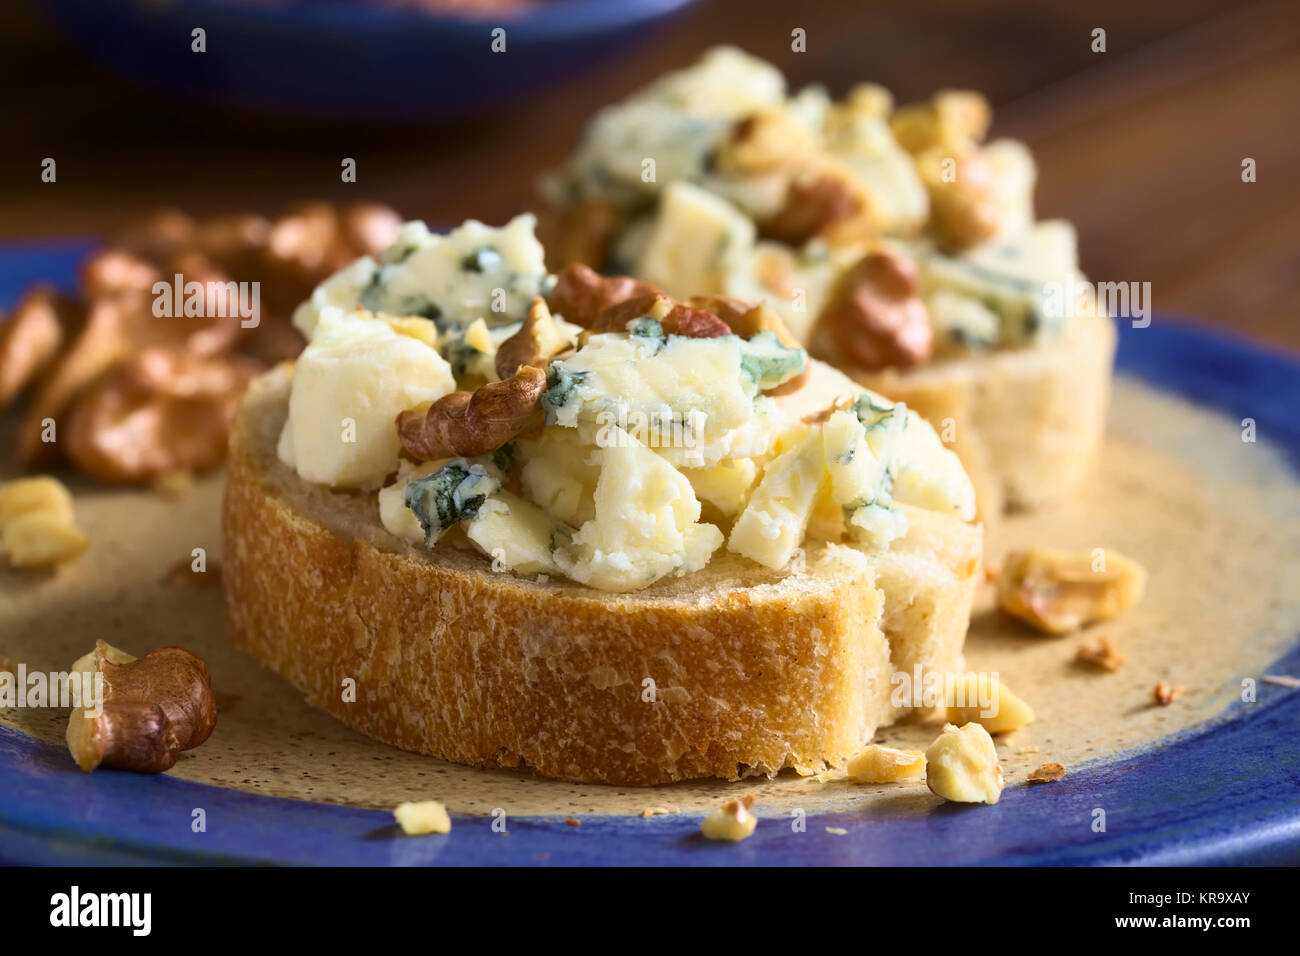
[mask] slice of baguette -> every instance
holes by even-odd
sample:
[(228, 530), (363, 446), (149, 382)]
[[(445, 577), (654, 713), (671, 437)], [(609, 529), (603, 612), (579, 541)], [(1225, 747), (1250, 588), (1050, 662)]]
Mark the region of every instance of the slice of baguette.
[(539, 582), (492, 571), (490, 561), (475, 552), (452, 547), (416, 548), (383, 530), (373, 496), (341, 494), (303, 482), (274, 453), (286, 412), (290, 373), (286, 365), (253, 382), (232, 430), (229, 476), (223, 511), (225, 596), (228, 622), (238, 646), (306, 692), (309, 701), (363, 732), (393, 745), (472, 765), (531, 768), (542, 775), (575, 781), (644, 785), (708, 776), (732, 779), (790, 768), (805, 774), (840, 765), (869, 741), (877, 726), (892, 718), (890, 643), (880, 628), (886, 596), (872, 581), (876, 572), (897, 588), (893, 643), (907, 658), (946, 663), (959, 653), (979, 564), (980, 530), (948, 517), (910, 511), (918, 529), (890, 556), (873, 561), (846, 547), (810, 545), (802, 572), (773, 572), (721, 550), (705, 570), (630, 594), (609, 594), (557, 581)]
[(1000, 350), (970, 358), (933, 362), (916, 370), (871, 372), (844, 367), (846, 373), (863, 385), (913, 408), (926, 418), (961, 459), (976, 491), (978, 519), (988, 523), (1008, 508), (1034, 509), (1054, 505), (1070, 497), (1095, 466), (1105, 428), (1116, 335), (1111, 319), (1094, 315), (1076, 318), (1059, 339), (1026, 349)]

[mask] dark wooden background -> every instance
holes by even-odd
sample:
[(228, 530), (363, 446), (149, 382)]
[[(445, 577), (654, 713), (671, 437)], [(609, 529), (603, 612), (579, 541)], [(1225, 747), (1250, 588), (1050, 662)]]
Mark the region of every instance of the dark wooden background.
[[(0, 13), (0, 74), (7, 145), (0, 153), (0, 240), (95, 233), (161, 204), (201, 213), (247, 209), (273, 212), (300, 198), (386, 200), (406, 215), (446, 223), (471, 216), (496, 222), (528, 206), (535, 173), (562, 157), (591, 111), (718, 42), (733, 42), (776, 62), (797, 85), (816, 79), (838, 94), (860, 78), (883, 82), (903, 101), (952, 85), (985, 90), (995, 105), (994, 134), (1023, 137), (1039, 158), (1039, 214), (1069, 217), (1080, 229), (1085, 270), (1096, 280), (1151, 282), (1155, 311), (1207, 320), (1300, 351), (1300, 0), (1107, 0), (1088, 3), (1045, 0), (895, 2), (784, 0), (704, 0), (631, 54), (507, 111), (437, 126), (348, 127), (303, 124), (166, 102), (102, 74), (50, 32), (25, 5), (8, 0)], [(358, 183), (343, 186), (338, 174), (340, 156), (358, 158)], [(40, 159), (58, 158), (58, 184), (39, 184)], [(799, 25), (808, 31), (807, 53), (790, 52), (790, 30)], [(1258, 183), (1240, 181), (1244, 157), (1258, 161)], [(1106, 28), (1108, 52), (1091, 52), (1091, 30)]]

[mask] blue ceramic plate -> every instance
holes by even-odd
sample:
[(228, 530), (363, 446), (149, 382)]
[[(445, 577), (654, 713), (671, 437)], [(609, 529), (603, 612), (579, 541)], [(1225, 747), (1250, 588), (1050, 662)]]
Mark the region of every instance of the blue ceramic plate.
[[(646, 37), (648, 30), (693, 0), (538, 0), (519, 11), (468, 18), (358, 0), (113, 0), (45, 0), (43, 5), (57, 27), (95, 61), (170, 98), (307, 116), (354, 120), (431, 119), (462, 115), (524, 95), (533, 95)], [(191, 33), (197, 27), (206, 31), (204, 53), (192, 52)], [(493, 29), (505, 29), (505, 52), (492, 51)]]
[[(948, 804), (927, 813), (876, 809), (865, 826), (860, 815), (821, 813), (796, 840), (787, 827), (759, 827), (752, 839), (725, 848), (700, 838), (697, 819), (687, 816), (585, 816), (580, 830), (555, 817), (512, 817), (507, 840), (491, 830), (484, 818), (458, 818), (450, 836), (400, 840), (389, 813), (252, 795), (162, 776), (148, 777), (107, 769), (84, 775), (73, 767), (63, 749), (0, 727), (0, 860), (27, 863), (213, 863), (526, 865), (583, 864), (1117, 864), (1300, 863), (1300, 693), (1264, 684), (1257, 704), (1232, 706), (1210, 730), (1193, 730), (1127, 759), (1083, 765), (1052, 787), (1008, 788), (999, 804), (974, 811)], [(1192, 324), (1157, 320), (1140, 334), (1122, 334), (1118, 362), (1121, 371), (1236, 416), (1252, 416), (1284, 449), (1293, 468), (1300, 468), (1300, 362)], [(34, 277), (70, 286), (76, 263), (90, 243), (44, 247), (0, 247), (0, 303), (10, 303)], [(1111, 816), (1106, 834), (1095, 834), (1076, 823), (1098, 805), (1124, 808)], [(159, 826), (166, 819), (187, 821), (198, 805), (206, 809), (208, 833), (192, 834), (187, 826)], [(1277, 673), (1300, 673), (1299, 644), (1270, 669)], [(212, 851), (213, 833), (220, 833), (221, 852)], [(825, 827), (843, 827), (844, 835), (827, 834)]]

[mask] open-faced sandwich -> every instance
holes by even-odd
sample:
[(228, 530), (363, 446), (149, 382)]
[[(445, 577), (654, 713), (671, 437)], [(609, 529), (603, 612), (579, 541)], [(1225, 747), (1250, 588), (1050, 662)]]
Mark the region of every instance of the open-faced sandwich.
[(1010, 139), (983, 142), (992, 115), (980, 94), (945, 90), (927, 101), (895, 109), (888, 90), (866, 83), (836, 103), (818, 86), (790, 94), (778, 69), (732, 48), (717, 48), (688, 69), (671, 73), (594, 117), (565, 165), (543, 178), (541, 233), (555, 270), (576, 260), (605, 272), (634, 274), (675, 296), (724, 295), (771, 306), (813, 357), (828, 361), (862, 384), (923, 414), (961, 458), (975, 485), (981, 518), (995, 517), (1006, 505), (1037, 508), (1069, 497), (1094, 464), (1103, 431), (1115, 337), (1111, 322), (1082, 291), (1074, 231), (1067, 222), (1034, 220), (1035, 165), (1025, 145)]
[(309, 343), (299, 358), (254, 380), (233, 426), (224, 519), (224, 587), (229, 624), (240, 647), (293, 682), (313, 703), (379, 740), (467, 764), (529, 768), (555, 778), (627, 784), (826, 770), (859, 753), (878, 727), (907, 715), (912, 699), (898, 689), (930, 672), (958, 671), (981, 560), (982, 528), (973, 524), (974, 492), (960, 462), (923, 418), (806, 355), (778, 310), (737, 297), (674, 298), (644, 281), (602, 278), (583, 266), (550, 275), (530, 215), (497, 229), (472, 221), (443, 236), (409, 222), (378, 259), (363, 258), (322, 283), (294, 315)]

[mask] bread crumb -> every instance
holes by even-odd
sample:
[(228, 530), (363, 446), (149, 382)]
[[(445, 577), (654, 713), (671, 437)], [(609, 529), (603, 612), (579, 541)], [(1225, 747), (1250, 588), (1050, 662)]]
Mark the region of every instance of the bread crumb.
[(846, 829), (837, 827), (829, 827), (824, 828), (827, 833), (835, 835), (844, 835), (848, 832)]
[(1274, 685), (1295, 689), (1300, 689), (1300, 678), (1284, 675), (1263, 675), (1262, 682)]
[(1030, 745), (1032, 746), (1019, 747), (1016, 752), (1019, 754), (1035, 754), (1039, 752), (1039, 747)]
[(1123, 664), (1126, 656), (1116, 650), (1109, 636), (1101, 635), (1096, 646), (1082, 645), (1077, 649), (1075, 660), (1080, 663), (1093, 666), (1111, 672), (1117, 671)]
[(679, 808), (674, 805), (670, 805), (647, 807), (640, 812), (641, 817), (646, 818), (661, 815), (671, 815), (680, 813)]
[(1066, 775), (1066, 768), (1058, 762), (1050, 762), (1044, 764), (1033, 771), (1028, 776), (1028, 783), (1035, 784), (1049, 783), (1058, 781)]
[(1153, 691), (1153, 698), (1156, 704), (1163, 706), (1167, 706), (1173, 703), (1175, 699), (1183, 694), (1184, 688), (1180, 685), (1175, 685), (1171, 686), (1167, 681), (1162, 680), (1158, 682)]
[(396, 821), (406, 836), (450, 833), (451, 821), (444, 805), (440, 802), (431, 800), (419, 802), (403, 802), (393, 812)]

